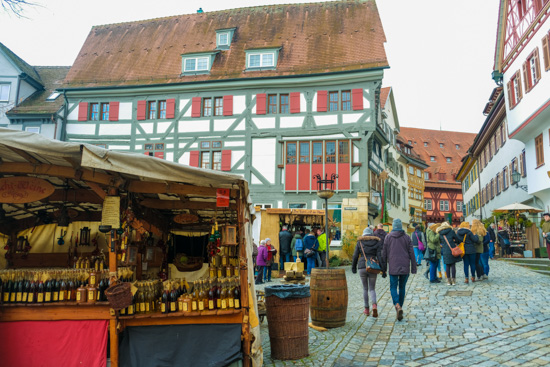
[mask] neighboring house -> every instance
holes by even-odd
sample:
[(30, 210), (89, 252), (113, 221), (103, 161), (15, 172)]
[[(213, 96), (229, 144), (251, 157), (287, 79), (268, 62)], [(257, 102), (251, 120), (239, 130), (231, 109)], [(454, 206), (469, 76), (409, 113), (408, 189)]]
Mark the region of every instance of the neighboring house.
[(485, 108), (484, 113), (487, 117), (472, 145), (468, 151), (461, 168), (457, 176), (457, 180), (462, 182), (462, 186), (464, 201), (464, 212), (467, 220), (484, 219), (491, 216), (493, 210), (515, 202), (524, 203), (538, 208), (542, 205), (533, 196), (528, 194), (526, 185), (528, 173), (525, 164), (525, 145), (520, 141), (513, 139), (509, 139), (506, 126), (506, 112), (502, 87), (497, 87), (493, 91)]
[[(336, 219), (341, 217), (341, 200), (369, 192), (369, 165), (382, 172), (381, 148), (389, 143), (385, 125), (380, 116), (380, 90), (384, 69), (388, 68), (384, 45), (386, 40), (375, 1), (361, 1), (262, 6), (185, 15), (93, 27), (66, 79), (67, 123), (63, 136), (65, 140), (104, 145), (111, 149), (133, 153), (154, 155), (159, 158), (203, 168), (226, 171), (244, 176), (250, 184), (252, 202), (263, 207), (322, 209), (323, 201), (316, 196), (317, 184), (316, 174), (323, 177), (337, 174), (336, 193), (329, 203)], [(373, 218), (379, 214), (374, 208), (366, 214)]]
[(0, 42), (0, 126), (42, 134), (47, 137), (56, 139), (60, 137), (62, 117), (59, 113), (63, 104), (63, 99), (60, 93), (54, 90), (60, 87), (70, 67), (59, 67), (31, 66)]
[(455, 225), (459, 224), (463, 218), (462, 207), (463, 201), (461, 184), (455, 180), (461, 165), (461, 160), (471, 145), (476, 135), (471, 133), (456, 132), (402, 127), (400, 134), (405, 142), (413, 147), (418, 154), (429, 166), (424, 172), (425, 185), (424, 192), (424, 206), (426, 210), (426, 219), (427, 223), (434, 222), (450, 221)]
[[(408, 227), (409, 219), (407, 201), (407, 177), (405, 171), (405, 161), (401, 156), (396, 143), (396, 137), (399, 133), (400, 129), (399, 123), (393, 91), (391, 87), (381, 88), (381, 94), (380, 99), (382, 118), (389, 142), (388, 147), (383, 150), (383, 163), (385, 167), (384, 171), (387, 173), (387, 177), (383, 180), (385, 185), (384, 190), (385, 204), (388, 216), (385, 221), (391, 223), (394, 219), (398, 218), (402, 220), (404, 228)], [(381, 195), (371, 195), (371, 203), (381, 208)], [(380, 177), (374, 172), (371, 172), (371, 176), (380, 181)], [(382, 216), (380, 216), (379, 220), (382, 221)]]
[(424, 207), (424, 190), (425, 186), (424, 177), (424, 170), (428, 168), (428, 166), (415, 151), (412, 145), (406, 143), (402, 137), (398, 136), (397, 139), (397, 147), (400, 153), (401, 157), (406, 163), (406, 167), (407, 183), (408, 187), (407, 191), (408, 203), (408, 213), (410, 217), (410, 225), (409, 229), (411, 232), (416, 224), (422, 224), (426, 225), (425, 220), (426, 211)]
[(550, 207), (550, 172), (544, 162), (550, 162), (550, 101), (549, 97), (550, 85), (550, 0), (501, 0), (493, 76), (496, 83), (504, 87), (504, 94), (509, 138), (518, 140), (525, 144), (525, 171), (529, 173), (526, 178), (521, 180), (522, 185), (527, 185), (529, 194), (537, 197), (543, 202), (538, 204), (547, 211)]

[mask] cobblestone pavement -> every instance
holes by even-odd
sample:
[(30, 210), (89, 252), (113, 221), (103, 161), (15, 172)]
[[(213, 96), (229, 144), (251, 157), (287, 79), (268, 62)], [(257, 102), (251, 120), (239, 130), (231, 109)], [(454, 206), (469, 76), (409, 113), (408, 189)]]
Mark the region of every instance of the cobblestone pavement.
[[(430, 284), (422, 274), (426, 267), (419, 267), (419, 273), (409, 278), (404, 307), (404, 321), (397, 322), (389, 291), (389, 277), (385, 279), (378, 277), (377, 290), (379, 315), (377, 319), (363, 315), (362, 287), (358, 274), (352, 274), (350, 266), (346, 267), (346, 272), (349, 296), (347, 321), (345, 326), (324, 332), (309, 329), (309, 357), (294, 361), (279, 361), (270, 359), (270, 347), (267, 320), (260, 325), (265, 366), (443, 366), (541, 366), (550, 365), (550, 290), (548, 286), (550, 278), (522, 267), (508, 264), (501, 261), (492, 261), (489, 281), (464, 284), (462, 262), (457, 265), (457, 286), (452, 287), (443, 282), (439, 284)], [(444, 295), (449, 291), (472, 291), (472, 296), (456, 296)], [(275, 279), (267, 285), (278, 284)], [(263, 284), (256, 289), (264, 289)]]

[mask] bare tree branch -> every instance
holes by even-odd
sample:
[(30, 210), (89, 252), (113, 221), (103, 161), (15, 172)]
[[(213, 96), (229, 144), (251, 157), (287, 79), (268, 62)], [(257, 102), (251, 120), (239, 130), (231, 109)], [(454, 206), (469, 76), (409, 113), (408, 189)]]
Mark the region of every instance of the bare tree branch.
[(0, 4), (2, 8), (2, 10), (8, 13), (12, 13), (18, 17), (23, 17), (24, 19), (23, 11), (24, 13), (24, 8), (28, 6), (36, 6), (37, 4), (30, 2), (26, 0), (0, 0)]

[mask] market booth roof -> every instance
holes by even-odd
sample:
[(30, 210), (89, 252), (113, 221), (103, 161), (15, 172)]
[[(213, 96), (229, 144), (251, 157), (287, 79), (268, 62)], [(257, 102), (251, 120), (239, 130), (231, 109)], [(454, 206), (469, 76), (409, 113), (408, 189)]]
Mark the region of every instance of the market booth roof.
[(517, 203), (510, 204), (506, 206), (493, 210), (494, 212), (499, 213), (523, 212), (536, 213), (542, 212), (543, 210), (523, 204), (516, 202)]
[[(93, 145), (54, 141), (37, 134), (0, 128), (0, 179), (5, 181), (14, 176), (25, 176), (46, 181), (54, 188), (52, 195), (29, 202), (23, 198), (13, 199), (19, 194), (7, 191), (7, 185), (0, 186), (0, 232), (5, 233), (29, 228), (46, 221), (55, 221), (62, 207), (68, 208), (71, 220), (100, 220), (103, 200), (110, 190), (117, 190), (128, 195), (128, 199), (142, 209), (137, 215), (166, 230), (168, 225), (182, 229), (208, 229), (215, 216), (220, 222), (236, 220), (236, 200), (248, 198), (248, 184), (241, 176), (191, 167), (140, 154), (122, 153), (104, 149)], [(178, 214), (191, 214), (199, 218), (198, 223), (177, 225), (171, 220)], [(218, 189), (229, 189), (229, 207), (217, 207)]]

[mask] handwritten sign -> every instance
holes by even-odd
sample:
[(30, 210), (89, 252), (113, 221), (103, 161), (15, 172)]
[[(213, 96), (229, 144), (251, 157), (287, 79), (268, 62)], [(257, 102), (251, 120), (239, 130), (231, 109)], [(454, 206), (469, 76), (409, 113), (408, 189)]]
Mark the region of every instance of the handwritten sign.
[(191, 214), (183, 213), (173, 217), (173, 221), (180, 224), (193, 223), (198, 222), (199, 219), (198, 216)]
[(112, 228), (115, 229), (120, 227), (120, 196), (106, 196), (103, 203), (102, 214), (102, 218), (101, 225), (111, 225)]
[(229, 207), (230, 199), (230, 189), (217, 188), (216, 195), (217, 200), (216, 205), (218, 207)]
[(0, 178), (0, 203), (29, 203), (43, 199), (51, 195), (55, 191), (55, 187), (45, 180), (32, 177), (20, 176), (22, 177), (12, 177)]

